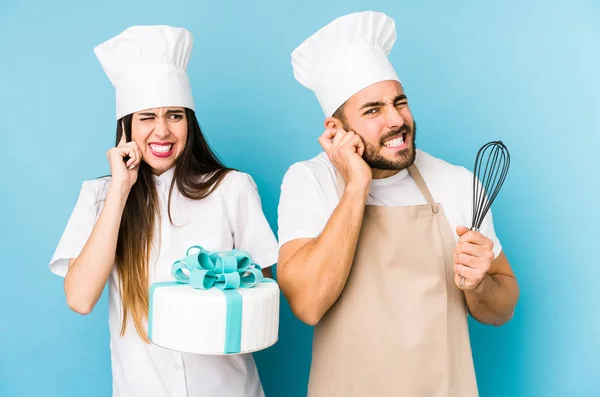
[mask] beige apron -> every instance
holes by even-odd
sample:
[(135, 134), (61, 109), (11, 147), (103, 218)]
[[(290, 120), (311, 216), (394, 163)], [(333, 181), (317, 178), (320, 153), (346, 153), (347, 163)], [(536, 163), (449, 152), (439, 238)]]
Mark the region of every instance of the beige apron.
[[(314, 332), (312, 360), (308, 390), (308, 397), (382, 397), (395, 396), (418, 397), (470, 397), (478, 395), (470, 344), (464, 296), (454, 283), (453, 256), (455, 241), (451, 228), (439, 204), (435, 203), (419, 171), (414, 165), (408, 170), (427, 201), (427, 205), (385, 207), (381, 206), (366, 206), (356, 253), (350, 274), (342, 294), (316, 326)], [(337, 174), (338, 192), (340, 198), (344, 188), (343, 178)]]

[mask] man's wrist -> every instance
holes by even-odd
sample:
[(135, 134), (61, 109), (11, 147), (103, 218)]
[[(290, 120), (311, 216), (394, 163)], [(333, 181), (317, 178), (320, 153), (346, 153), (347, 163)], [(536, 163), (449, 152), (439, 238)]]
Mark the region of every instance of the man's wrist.
[(358, 199), (365, 202), (369, 192), (370, 185), (363, 183), (353, 183), (345, 186), (344, 195), (350, 197), (354, 199)]

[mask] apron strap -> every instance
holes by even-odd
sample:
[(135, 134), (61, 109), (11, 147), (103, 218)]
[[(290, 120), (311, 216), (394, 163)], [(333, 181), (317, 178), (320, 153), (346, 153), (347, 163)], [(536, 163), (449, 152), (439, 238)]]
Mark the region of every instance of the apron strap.
[(413, 163), (408, 169), (409, 173), (414, 180), (429, 205), (435, 205), (435, 202), (420, 172), (417, 167)]

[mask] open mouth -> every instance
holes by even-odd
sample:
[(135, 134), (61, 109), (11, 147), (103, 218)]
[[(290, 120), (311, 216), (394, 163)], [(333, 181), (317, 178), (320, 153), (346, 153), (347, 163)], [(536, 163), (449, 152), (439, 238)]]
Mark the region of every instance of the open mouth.
[(404, 148), (406, 146), (405, 141), (405, 137), (406, 139), (407, 132), (403, 132), (390, 138), (384, 141), (382, 145), (383, 146), (387, 148), (394, 149)]
[(162, 158), (169, 157), (173, 152), (174, 144), (172, 143), (153, 143), (149, 145), (151, 151), (154, 156)]

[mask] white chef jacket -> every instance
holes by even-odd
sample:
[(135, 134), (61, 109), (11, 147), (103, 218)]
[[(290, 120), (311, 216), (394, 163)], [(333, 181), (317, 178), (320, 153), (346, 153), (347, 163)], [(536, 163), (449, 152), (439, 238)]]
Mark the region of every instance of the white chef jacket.
[[(315, 238), (321, 233), (340, 200), (336, 188), (336, 170), (326, 153), (322, 152), (314, 158), (293, 164), (285, 174), (281, 187), (281, 195), (278, 210), (278, 238), (280, 246), (291, 240), (302, 238)], [(459, 237), (455, 232), (457, 226), (471, 227), (472, 217), (473, 173), (463, 167), (452, 165), (421, 150), (417, 150), (415, 163), (427, 185), (435, 201), (440, 203), (454, 233), (457, 242)], [(426, 200), (406, 169), (390, 177), (372, 180), (367, 201), (367, 205), (390, 206), (404, 206), (426, 204)], [(494, 229), (491, 209), (481, 224), (480, 232), (494, 243), (493, 251), (496, 257), (503, 249)]]
[[(169, 222), (167, 210), (168, 193), (172, 181), (174, 168), (158, 176), (154, 176), (161, 208), (160, 237), (156, 226), (149, 268), (149, 282), (169, 276), (172, 263), (184, 257), (187, 249), (193, 245), (200, 245), (209, 250), (228, 250), (236, 248), (248, 251), (255, 262), (265, 268), (276, 263), (278, 251), (277, 241), (263, 213), (257, 188), (252, 178), (244, 173), (233, 171), (226, 176), (217, 189), (203, 200), (191, 200), (182, 196), (175, 187), (171, 202), (171, 213), (175, 227)], [(224, 356), (196, 355), (172, 351), (144, 342), (138, 335), (130, 317), (125, 335), (120, 337), (122, 321), (122, 303), (120, 298), (118, 276), (115, 265), (109, 278), (109, 319), (110, 343), (114, 397), (262, 397), (264, 394), (252, 354)], [(109, 185), (109, 177), (84, 182), (74, 209), (50, 263), (50, 270), (63, 278), (67, 272), (69, 258), (77, 258), (89, 237), (99, 214)]]

